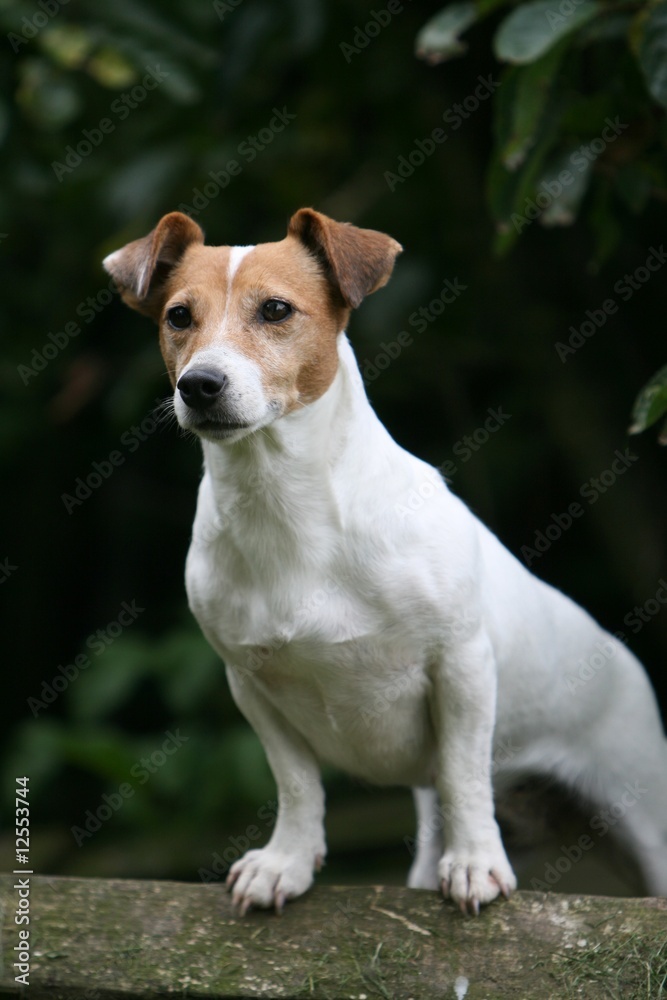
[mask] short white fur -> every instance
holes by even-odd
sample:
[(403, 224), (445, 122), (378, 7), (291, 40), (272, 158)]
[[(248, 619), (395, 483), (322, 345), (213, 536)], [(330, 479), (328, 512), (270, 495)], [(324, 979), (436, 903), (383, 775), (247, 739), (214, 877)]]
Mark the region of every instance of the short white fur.
[[(517, 886), (494, 815), (494, 794), (533, 774), (555, 778), (597, 810), (614, 810), (617, 831), (640, 869), (648, 892), (667, 896), (667, 745), (649, 679), (633, 655), (572, 601), (531, 574), (448, 488), (434, 469), (397, 446), (368, 403), (354, 354), (341, 327), (341, 302), (355, 303), (388, 280), (399, 245), (389, 237), (337, 223), (304, 208), (291, 221), (284, 262), (309, 269), (302, 282), (310, 297), (295, 329), (319, 323), (309, 340), (311, 365), (325, 351), (331, 377), (314, 401), (285, 414), (272, 395), (286, 373), (258, 348), (264, 328), (259, 318), (242, 320), (254, 332), (244, 353), (243, 325), (232, 331), (228, 312), (210, 329), (199, 302), (199, 321), (208, 334), (180, 371), (175, 363), (175, 411), (181, 425), (200, 434), (205, 463), (185, 575), (190, 605), (206, 636), (224, 660), (233, 697), (261, 739), (278, 786), (280, 809), (267, 847), (248, 852), (232, 866), (228, 881), (238, 908), (281, 906), (308, 888), (326, 853), (320, 761), (329, 761), (366, 781), (413, 786), (418, 820), (417, 850), (408, 879), (410, 886), (440, 889), (468, 913)], [(182, 256), (204, 236), (191, 220), (173, 212), (153, 234), (106, 258), (136, 308), (143, 304), (145, 270), (157, 235), (171, 232)], [(226, 284), (253, 302), (253, 291), (266, 296), (266, 267), (241, 267), (257, 247), (231, 247)], [(568, 676), (603, 648), (606, 664), (585, 683), (568, 686)], [(317, 238), (328, 265), (313, 281), (313, 257), (293, 253), (296, 239), (308, 250)], [(219, 296), (216, 249), (207, 257)], [(627, 803), (628, 787), (638, 790), (633, 803), (619, 813), (618, 806)], [(197, 256), (200, 279), (205, 280), (207, 263)], [(414, 494), (425, 497), (419, 509), (410, 509)], [(289, 325), (274, 340), (289, 343)]]
[[(305, 891), (325, 853), (319, 759), (328, 760), (366, 781), (415, 786), (421, 837), (409, 879), (411, 886), (438, 887), (471, 911), (517, 885), (494, 819), (491, 764), (494, 747), (508, 743), (516, 749), (510, 760), (494, 769), (494, 783), (500, 788), (531, 774), (551, 774), (601, 808), (620, 801), (626, 782), (639, 779), (648, 791), (617, 826), (633, 851), (652, 893), (667, 894), (667, 753), (654, 695), (638, 661), (573, 602), (529, 573), (447, 488), (434, 470), (399, 447), (382, 426), (367, 401), (351, 346), (340, 334), (340, 369), (330, 389), (316, 402), (244, 439), (242, 449), (203, 441), (205, 464), (186, 575), (190, 605), (209, 641), (224, 659), (233, 695), (262, 740), (284, 804), (268, 846), (248, 853), (233, 866), (230, 878), (239, 907), (276, 905)], [(603, 642), (615, 644), (605, 670), (572, 694), (565, 676)], [(418, 511), (408, 511), (409, 495), (428, 481), (434, 493)], [(444, 850), (432, 833), (443, 826)]]

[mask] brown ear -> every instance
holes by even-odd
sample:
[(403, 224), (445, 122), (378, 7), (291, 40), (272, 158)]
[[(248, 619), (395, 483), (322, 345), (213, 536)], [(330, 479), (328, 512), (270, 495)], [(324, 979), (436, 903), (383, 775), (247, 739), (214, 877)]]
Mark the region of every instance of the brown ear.
[(353, 308), (358, 307), (364, 297), (386, 284), (392, 272), (396, 257), (402, 250), (401, 245), (390, 237), (377, 231), (358, 228), (348, 223), (339, 223), (310, 208), (302, 208), (293, 215), (288, 226), (288, 234), (296, 237), (320, 260), (333, 284), (339, 291), (346, 305)]
[(172, 212), (163, 217), (154, 230), (145, 237), (134, 241), (107, 256), (102, 264), (114, 279), (124, 300), (131, 308), (157, 319), (159, 315), (162, 287), (169, 273), (178, 262), (189, 244), (204, 242), (203, 230), (188, 216), (179, 212)]

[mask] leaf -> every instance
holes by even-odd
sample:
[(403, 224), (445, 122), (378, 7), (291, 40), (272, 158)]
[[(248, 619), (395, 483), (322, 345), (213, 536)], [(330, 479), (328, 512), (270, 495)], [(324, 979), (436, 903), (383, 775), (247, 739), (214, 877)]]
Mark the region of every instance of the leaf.
[(576, 42), (581, 45), (588, 45), (592, 43), (627, 40), (632, 20), (631, 14), (622, 12), (613, 12), (607, 9), (604, 16), (590, 23), (582, 29)]
[(508, 0), (466, 0), (447, 6), (427, 22), (418, 34), (415, 43), (416, 55), (433, 64), (463, 54), (467, 47), (459, 38), (460, 34), (477, 21), (482, 19), (499, 6), (506, 4)]
[(475, 3), (468, 0), (468, 2), (455, 3), (443, 9), (424, 26), (417, 36), (415, 44), (417, 56), (434, 64), (461, 54), (465, 51), (467, 46), (460, 41), (459, 35), (477, 20), (478, 14)]
[(495, 55), (499, 60), (517, 64), (529, 63), (539, 58), (552, 48), (559, 40), (590, 21), (600, 12), (601, 6), (591, 0), (584, 0), (577, 6), (572, 7), (576, 0), (571, 0), (567, 5), (568, 13), (562, 13), (564, 6), (563, 0), (535, 0), (535, 2), (521, 5), (509, 14), (501, 24), (495, 36), (493, 44)]
[(126, 735), (111, 729), (104, 730), (99, 728), (71, 728), (63, 732), (60, 744), (61, 753), (68, 762), (90, 773), (98, 775), (114, 782), (121, 782), (127, 780), (132, 767), (137, 761), (138, 757), (135, 745)]
[[(632, 413), (632, 422), (629, 430), (629, 434), (637, 434), (651, 426), (667, 412), (667, 365), (658, 371), (642, 389), (635, 401)], [(667, 432), (667, 425), (661, 429), (660, 443), (667, 443), (664, 436)]]
[(42, 47), (53, 59), (57, 64), (70, 69), (78, 69), (83, 65), (93, 49), (95, 42), (93, 35), (86, 29), (77, 25), (66, 24), (62, 25), (57, 24), (42, 33), (40, 43)]
[(106, 650), (76, 677), (71, 681), (67, 694), (68, 703), (75, 719), (87, 722), (93, 722), (111, 715), (128, 700), (141, 679), (150, 671), (150, 644), (142, 637), (128, 635), (120, 637)]
[(86, 67), (89, 74), (103, 86), (111, 89), (127, 87), (137, 80), (137, 71), (126, 57), (111, 47), (106, 47), (99, 50), (88, 62)]
[(523, 162), (529, 149), (536, 143), (540, 127), (552, 101), (559, 70), (566, 46), (562, 45), (553, 48), (543, 57), (529, 66), (512, 68), (504, 79), (512, 85), (512, 92), (504, 119), (503, 135), (499, 137), (501, 162), (511, 171), (517, 169)]
[(56, 68), (49, 65), (45, 59), (38, 57), (24, 60), (18, 67), (19, 83), (17, 94), (17, 102), (30, 121), (39, 128), (57, 132), (77, 118), (84, 107), (84, 103), (72, 76), (67, 76)]
[(47, 788), (63, 764), (62, 742), (65, 728), (61, 720), (41, 716), (36, 719), (25, 720), (16, 730), (5, 753), (2, 768), (2, 786), (5, 794), (11, 794), (15, 786), (15, 777), (19, 774), (26, 774), (30, 776), (30, 783), (33, 794)]
[(535, 212), (532, 199), (537, 181), (543, 168), (544, 160), (553, 143), (553, 135), (548, 135), (533, 149), (520, 169), (513, 172), (508, 171), (503, 165), (496, 151), (488, 172), (487, 181), (487, 195), (491, 210), (496, 220), (497, 234), (494, 246), (495, 252), (502, 255), (508, 251), (526, 227), (539, 216), (539, 208)]
[(222, 662), (201, 634), (192, 628), (182, 628), (168, 634), (155, 656), (157, 681), (166, 704), (175, 714), (192, 711), (216, 695), (224, 681), (224, 668)]
[(574, 170), (573, 152), (569, 151), (551, 164), (539, 181), (538, 188), (549, 195), (550, 200), (540, 216), (540, 224), (546, 227), (565, 226), (573, 224), (576, 219), (581, 202), (588, 188), (592, 173), (592, 162), (588, 159)]
[(523, 230), (539, 216), (540, 212), (533, 200), (539, 180), (544, 172), (544, 164), (556, 140), (559, 120), (555, 114), (543, 114), (535, 131), (532, 142), (515, 169), (509, 170), (504, 159), (513, 134), (515, 109), (522, 70), (513, 67), (505, 70), (501, 79), (501, 86), (496, 103), (494, 128), (496, 139), (494, 151), (487, 175), (487, 197), (491, 211), (496, 221), (497, 235), (495, 242), (495, 252), (502, 255), (509, 250)]
[(643, 30), (639, 47), (639, 64), (643, 73), (649, 92), (663, 107), (667, 107), (667, 3), (659, 3), (651, 9), (648, 15), (643, 21)]

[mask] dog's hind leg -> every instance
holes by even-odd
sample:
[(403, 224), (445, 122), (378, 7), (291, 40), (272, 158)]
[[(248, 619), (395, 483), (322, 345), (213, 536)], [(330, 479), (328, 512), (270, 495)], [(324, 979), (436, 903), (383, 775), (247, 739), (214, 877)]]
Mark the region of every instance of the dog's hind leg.
[(414, 841), (414, 858), (409, 873), (407, 883), (408, 887), (438, 890), (440, 885), (438, 870), (438, 864), (443, 852), (442, 829), (442, 815), (436, 788), (412, 788), (417, 818), (417, 829)]
[(593, 782), (586, 782), (589, 801), (594, 804), (589, 826), (595, 837), (601, 838), (609, 834), (625, 848), (638, 866), (646, 890), (650, 895), (667, 896), (667, 742), (661, 736), (654, 744), (652, 754), (648, 745), (639, 751), (622, 739), (606, 767), (597, 760), (594, 765)]
[(607, 676), (596, 691), (598, 714), (592, 723), (572, 737), (553, 772), (590, 804), (590, 831), (598, 839), (609, 834), (627, 850), (637, 865), (649, 894), (667, 896), (667, 745), (655, 697), (644, 671), (628, 650), (619, 646), (613, 658), (608, 659)]

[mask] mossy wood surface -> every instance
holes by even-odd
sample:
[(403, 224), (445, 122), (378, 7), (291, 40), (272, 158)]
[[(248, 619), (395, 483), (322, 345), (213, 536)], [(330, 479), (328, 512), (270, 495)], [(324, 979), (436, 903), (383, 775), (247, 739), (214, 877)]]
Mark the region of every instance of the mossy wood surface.
[(437, 999), (538, 998), (667, 998), (667, 900), (615, 898), (517, 893), (510, 902), (500, 902), (485, 909), (479, 918), (466, 918), (434, 893), (391, 887), (319, 887), (287, 907), (283, 915), (253, 911), (241, 920), (233, 915), (229, 897), (221, 887), (170, 882), (32, 877), (30, 883), (30, 986), (18, 987), (13, 978), (19, 927), (13, 922), (18, 896), (12, 875), (0, 878), (3, 921), (0, 995), (55, 1000), (101, 1000), (173, 996), (220, 998), (276, 997)]

